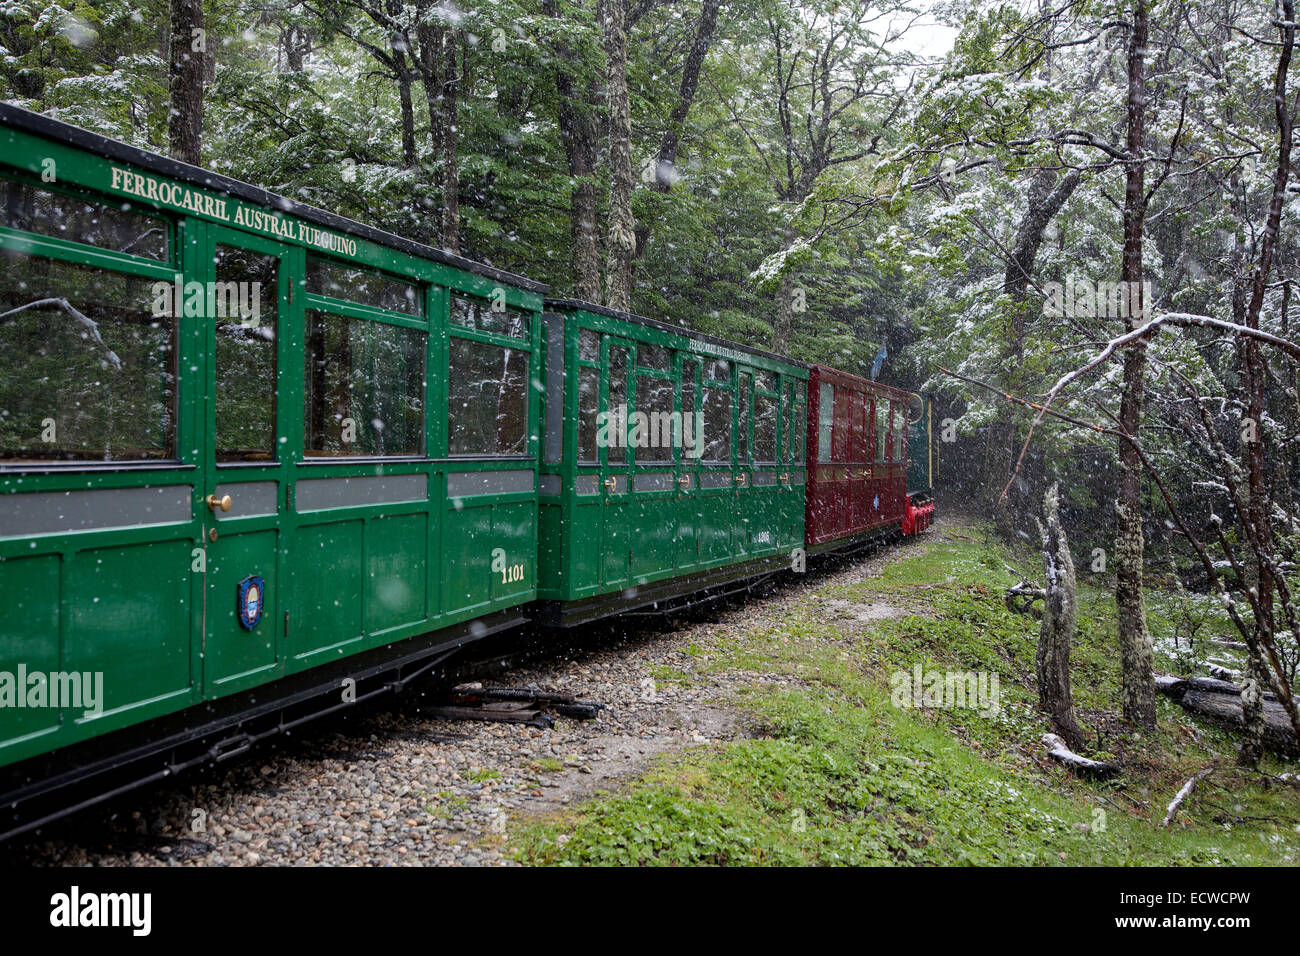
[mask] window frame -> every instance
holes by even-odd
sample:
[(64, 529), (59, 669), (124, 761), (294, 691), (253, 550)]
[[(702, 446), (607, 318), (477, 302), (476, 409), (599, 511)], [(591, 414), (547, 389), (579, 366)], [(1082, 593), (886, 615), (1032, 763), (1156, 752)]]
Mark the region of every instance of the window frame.
[[(446, 398), (446, 426), (441, 437), (441, 447), (445, 449), (447, 459), (458, 462), (532, 460), (538, 436), (535, 427), (535, 406), (533, 381), (537, 374), (538, 355), (534, 346), (541, 322), (540, 314), (528, 309), (514, 307), (509, 311), (517, 311), (527, 319), (527, 327), (522, 337), (509, 336), (501, 333), (487, 332), (451, 322), (451, 313), (454, 297), (490, 307), (490, 302), (486, 297), (455, 288), (443, 287), (442, 315), (446, 332), (444, 353), (440, 360), (440, 367), (446, 382), (443, 393)], [(469, 453), (452, 453), (451, 446), (450, 372), (451, 368), (452, 342), (455, 337), (524, 353), (528, 365), (524, 388), (524, 453), (477, 452)], [(426, 375), (426, 382), (430, 381), (430, 376)]]
[[(429, 291), (428, 283), (414, 277), (397, 275), (371, 268), (364, 268), (337, 258), (308, 252), (303, 261), (303, 297), (301, 311), (301, 333), (303, 337), (303, 398), (300, 425), (302, 463), (312, 465), (343, 465), (361, 462), (427, 461), (431, 455), (429, 429), (432, 389), (430, 371), (433, 361), (433, 334), (430, 321), (424, 314)], [(320, 312), (353, 321), (376, 322), (424, 332), (423, 419), (420, 429), (420, 452), (397, 455), (375, 455), (371, 454), (329, 455), (312, 454), (308, 447), (306, 398), (308, 394), (307, 315), (311, 312)], [(306, 286), (306, 257), (313, 257), (412, 285), (416, 289), (421, 315), (417, 316), (307, 291)]]
[[(670, 415), (674, 411), (678, 399), (679, 389), (675, 373), (675, 350), (665, 345), (633, 339), (632, 344), (632, 356), (630, 356), (631, 386), (628, 398), (629, 417), (640, 409), (638, 399), (640, 381), (645, 378), (669, 383), (671, 399), (669, 406)], [(670, 445), (668, 458), (641, 460), (637, 448), (629, 445), (630, 462), (633, 467), (641, 466), (647, 468), (670, 468), (678, 463), (681, 449), (678, 443), (674, 442)], [(642, 346), (660, 350), (665, 353), (668, 369), (659, 369), (640, 365), (641, 351)]]
[[(157, 220), (167, 231), (167, 259), (156, 259), (35, 232), (29, 232), (0, 224), (0, 250), (31, 257), (47, 259), (89, 269), (114, 272), (138, 278), (175, 284), (177, 274), (184, 272), (181, 262), (183, 252), (176, 215), (142, 203), (143, 214)], [(174, 386), (167, 453), (159, 457), (106, 460), (102, 458), (0, 459), (0, 474), (17, 474), (44, 472), (116, 471), (188, 468), (194, 464), (184, 454), (183, 420), (188, 415), (187, 398), (182, 395), (181, 370), (187, 360), (182, 354), (190, 349), (181, 328), (184, 315), (173, 315), (171, 325), (171, 370)], [(48, 184), (5, 165), (0, 171), (0, 176), (32, 188), (108, 206), (108, 198), (88, 189), (62, 184)]]
[[(752, 465), (775, 466), (782, 464), (781, 430), (782, 424), (782, 378), (778, 373), (768, 370), (756, 370), (750, 395), (751, 413), (750, 458)], [(757, 408), (759, 396), (772, 400), (772, 445), (773, 455), (771, 459), (758, 459), (757, 454), (758, 425)], [(764, 389), (759, 387), (764, 378), (774, 386), (773, 390)]]

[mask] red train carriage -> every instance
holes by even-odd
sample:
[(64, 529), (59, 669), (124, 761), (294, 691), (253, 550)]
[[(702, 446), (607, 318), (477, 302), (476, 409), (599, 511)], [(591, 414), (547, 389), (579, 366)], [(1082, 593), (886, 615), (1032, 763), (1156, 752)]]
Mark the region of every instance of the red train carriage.
[(932, 505), (913, 506), (907, 491), (907, 430), (910, 393), (821, 365), (813, 365), (809, 382), (807, 447), (809, 451), (805, 522), (806, 542), (809, 551), (842, 545), (847, 539), (897, 528), (907, 535), (927, 527)]

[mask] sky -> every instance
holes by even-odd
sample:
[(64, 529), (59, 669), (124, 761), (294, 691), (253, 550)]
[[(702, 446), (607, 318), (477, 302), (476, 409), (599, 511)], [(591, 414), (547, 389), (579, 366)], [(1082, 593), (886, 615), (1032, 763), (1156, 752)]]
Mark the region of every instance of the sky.
[(956, 29), (939, 23), (927, 15), (914, 25), (900, 41), (903, 48), (927, 57), (941, 57), (950, 51), (957, 33)]
[[(913, 7), (922, 11), (921, 15), (915, 20), (896, 44), (898, 48), (928, 58), (942, 57), (949, 52), (953, 45), (957, 30), (940, 22), (930, 10), (936, 5), (935, 0), (922, 0), (913, 3)], [(891, 23), (890, 29), (907, 25), (907, 19), (900, 19), (897, 24)]]

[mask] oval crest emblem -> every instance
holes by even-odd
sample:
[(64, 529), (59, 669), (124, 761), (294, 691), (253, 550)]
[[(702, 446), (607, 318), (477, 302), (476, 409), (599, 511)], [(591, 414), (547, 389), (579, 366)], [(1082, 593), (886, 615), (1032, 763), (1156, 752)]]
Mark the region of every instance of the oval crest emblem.
[(247, 630), (253, 630), (259, 623), (263, 613), (264, 605), (265, 582), (261, 576), (250, 576), (241, 581), (238, 587), (238, 611), (239, 621), (242, 627)]

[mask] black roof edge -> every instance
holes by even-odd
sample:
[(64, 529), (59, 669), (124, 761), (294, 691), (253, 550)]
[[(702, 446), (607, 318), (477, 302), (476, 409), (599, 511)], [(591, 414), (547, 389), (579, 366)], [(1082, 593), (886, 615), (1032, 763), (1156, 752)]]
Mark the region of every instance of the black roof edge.
[(310, 222), (506, 284), (544, 295), (549, 289), (548, 285), (456, 255), (290, 199), (233, 178), (181, 162), (7, 103), (0, 103), (0, 123), (53, 140), (60, 141), (185, 182), (274, 209)]
[(741, 350), (758, 356), (803, 368), (810, 369), (811, 364), (769, 351), (746, 345), (658, 320), (576, 299), (566, 298), (557, 299), (548, 297), (545, 302), (546, 307), (566, 310), (577, 309), (646, 326), (727, 347)]

